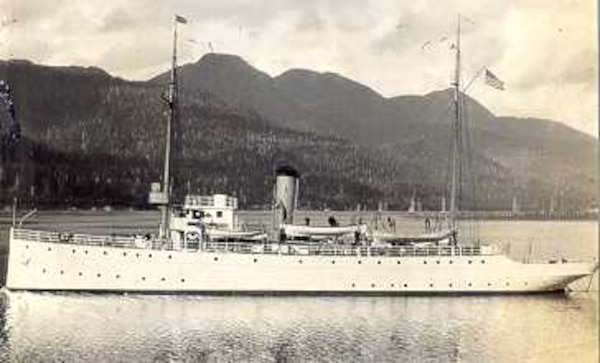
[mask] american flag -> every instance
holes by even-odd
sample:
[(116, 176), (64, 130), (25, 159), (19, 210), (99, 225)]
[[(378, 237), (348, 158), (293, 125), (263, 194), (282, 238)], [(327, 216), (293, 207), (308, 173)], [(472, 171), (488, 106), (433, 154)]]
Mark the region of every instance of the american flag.
[(490, 85), (490, 86), (499, 90), (504, 90), (504, 82), (502, 81), (490, 71), (486, 68), (485, 71), (485, 80), (486, 84)]

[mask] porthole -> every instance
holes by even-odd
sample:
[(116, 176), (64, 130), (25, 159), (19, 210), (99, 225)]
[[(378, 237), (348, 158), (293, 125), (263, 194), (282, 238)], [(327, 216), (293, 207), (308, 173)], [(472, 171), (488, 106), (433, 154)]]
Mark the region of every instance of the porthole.
[(355, 283), (351, 283), (353, 284), (350, 286), (355, 287), (356, 286)]
[(402, 263), (401, 262), (399, 259), (397, 262), (398, 265)]
[(408, 284), (405, 283), (403, 286), (406, 288), (407, 286), (408, 288)]
[(46, 269), (44, 269), (46, 268), (42, 269), (42, 273), (46, 273)]
[(332, 259), (331, 264), (335, 264), (335, 260), (333, 260)]
[(50, 252), (51, 250), (51, 248), (46, 249)]
[(29, 245), (25, 245), (25, 248), (28, 249), (29, 249)]
[(493, 285), (489, 282), (487, 284), (488, 287)]
[(468, 283), (468, 287), (472, 287), (472, 283)]
[(64, 273), (63, 269), (62, 271), (61, 269), (60, 274), (63, 275)]
[(214, 261), (218, 261), (218, 257), (214, 257)]
[(363, 262), (359, 260), (358, 263), (359, 264), (361, 264)]
[(185, 279), (182, 278), (180, 281), (183, 283), (185, 282)]
[(449, 264), (453, 264), (453, 260), (451, 260), (450, 259)]
[(395, 287), (393, 283), (390, 285), (393, 289)]
[(168, 255), (168, 259), (172, 259), (172, 255)]
[(431, 288), (435, 285), (431, 283), (429, 285), (430, 289)]
[(528, 286), (528, 282), (525, 282), (524, 285), (527, 286)]
[(117, 273), (116, 278), (119, 279), (120, 277), (119, 273), (118, 275)]
[(82, 272), (79, 272), (78, 275), (81, 276), (83, 275)]
[(377, 264), (381, 264), (381, 261), (378, 261)]
[(510, 282), (506, 282), (506, 286), (510, 286)]
[(453, 284), (451, 283), (450, 282), (448, 286), (451, 288), (453, 287)]
[(84, 252), (87, 256), (88, 252), (86, 249)]
[(440, 264), (440, 261), (438, 260), (437, 259), (436, 264)]
[(138, 253), (136, 253), (136, 257), (139, 257), (141, 255)]
[(149, 253), (148, 258), (152, 258), (152, 254), (150, 254)]
[(103, 251), (103, 255), (107, 255), (109, 253), (107, 251)]
[(304, 262), (301, 260), (299, 260), (298, 263), (301, 264)]
[(470, 260), (469, 259), (468, 264), (472, 264), (472, 260)]
[(123, 252), (123, 256), (127, 256), (127, 253), (125, 252)]
[(376, 285), (375, 284), (371, 284), (371, 286), (373, 289)]
[(257, 263), (258, 260), (255, 258), (253, 260), (254, 263)]
[(141, 278), (143, 282), (144, 281), (147, 279), (144, 277)]
[(101, 275), (99, 272), (97, 275), (98, 278), (102, 276)]
[(425, 260), (424, 259), (423, 264), (427, 264), (427, 261)]
[(73, 254), (77, 252), (76, 251), (74, 248), (72, 251)]
[(161, 277), (161, 281), (165, 281), (165, 280), (164, 276), (162, 279)]
[(485, 264), (485, 260), (481, 260), (481, 263), (484, 264)]

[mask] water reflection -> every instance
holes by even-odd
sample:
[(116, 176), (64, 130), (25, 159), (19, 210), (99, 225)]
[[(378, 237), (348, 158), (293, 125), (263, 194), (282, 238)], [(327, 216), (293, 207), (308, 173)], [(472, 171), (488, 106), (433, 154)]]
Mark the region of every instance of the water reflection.
[(0, 316), (2, 347), (1, 358), (17, 361), (220, 361), (458, 361), (587, 361), (595, 361), (597, 354), (597, 300), (590, 294), (538, 296), (468, 297), (246, 297), (100, 295), (12, 292), (2, 294)]

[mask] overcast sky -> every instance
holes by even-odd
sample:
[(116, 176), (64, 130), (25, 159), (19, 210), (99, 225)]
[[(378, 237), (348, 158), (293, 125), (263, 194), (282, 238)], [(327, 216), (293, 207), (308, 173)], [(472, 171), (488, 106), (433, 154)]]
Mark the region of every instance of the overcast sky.
[(259, 69), (275, 76), (290, 68), (301, 68), (338, 73), (367, 85), (385, 96), (408, 94), (423, 94), (448, 87), (451, 80), (453, 63), (451, 46), (454, 39), (457, 12), (464, 14), (462, 44), (464, 68), (463, 79), (465, 84), (485, 65), (507, 84), (505, 92), (494, 90), (480, 81), (474, 82), (468, 93), (498, 115), (548, 118), (558, 120), (593, 135), (598, 135), (597, 47), (596, 0), (479, 0), (467, 1), (405, 0), (137, 0), (0, 0), (0, 58), (25, 58), (42, 64), (98, 66), (115, 75), (130, 79), (146, 79), (168, 68), (171, 49), (172, 15), (177, 13), (189, 19), (189, 24), (181, 29), (181, 62), (194, 62), (209, 50), (209, 41), (215, 52), (238, 54)]

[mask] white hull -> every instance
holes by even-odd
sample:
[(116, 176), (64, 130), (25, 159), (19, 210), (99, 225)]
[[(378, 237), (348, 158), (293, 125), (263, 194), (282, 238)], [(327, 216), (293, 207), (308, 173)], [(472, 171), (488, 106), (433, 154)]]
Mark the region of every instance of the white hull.
[(366, 293), (389, 294), (416, 293), (525, 293), (559, 291), (575, 280), (593, 273), (596, 264), (590, 263), (541, 264), (524, 264), (513, 261), (501, 255), (397, 257), (337, 256), (220, 253), (156, 250), (115, 247), (87, 246), (63, 243), (48, 243), (15, 239), (10, 241), (7, 281), (7, 288), (15, 290), (106, 291), (123, 292), (228, 292), (247, 293), (255, 292), (278, 293)]

